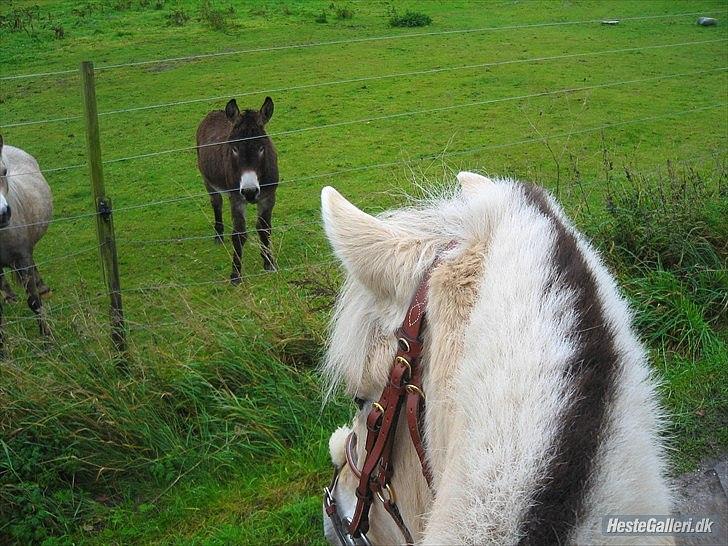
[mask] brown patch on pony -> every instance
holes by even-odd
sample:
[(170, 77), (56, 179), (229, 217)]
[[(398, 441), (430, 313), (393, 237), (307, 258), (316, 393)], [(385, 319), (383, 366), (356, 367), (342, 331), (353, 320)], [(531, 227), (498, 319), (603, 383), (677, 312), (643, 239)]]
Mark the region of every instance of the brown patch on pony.
[(556, 272), (549, 284), (550, 290), (568, 290), (576, 294), (575, 308), (578, 318), (573, 334), (580, 349), (567, 364), (565, 373), (574, 392), (571, 404), (560, 417), (561, 431), (557, 436), (551, 454), (552, 458), (544, 470), (541, 487), (535, 494), (522, 524), (523, 537), (519, 545), (567, 544), (571, 533), (582, 517), (584, 501), (588, 490), (601, 435), (608, 424), (607, 408), (614, 393), (618, 361), (618, 352), (613, 343), (613, 333), (606, 321), (594, 276), (578, 246), (576, 237), (554, 211), (543, 189), (526, 184), (524, 191), (527, 199), (553, 223), (557, 236), (553, 260)]
[[(447, 455), (444, 450), (446, 435), (453, 425), (445, 420), (453, 414), (450, 406), (452, 383), (465, 343), (465, 330), (478, 297), (482, 277), (484, 273), (487, 246), (487, 242), (479, 241), (468, 247), (453, 259), (443, 261), (433, 270), (429, 284), (425, 350), (426, 365), (425, 370), (425, 389), (428, 394), (427, 425), (424, 441), (431, 468), (442, 467), (434, 461)], [(435, 405), (439, 405), (437, 411), (431, 411)], [(437, 332), (432, 337), (429, 332)]]

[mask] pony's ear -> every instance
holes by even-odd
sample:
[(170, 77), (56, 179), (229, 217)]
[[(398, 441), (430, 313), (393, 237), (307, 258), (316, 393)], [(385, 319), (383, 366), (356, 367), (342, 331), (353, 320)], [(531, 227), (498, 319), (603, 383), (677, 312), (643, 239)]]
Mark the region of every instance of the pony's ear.
[(227, 104), (225, 108), (225, 113), (229, 121), (233, 121), (240, 113), (239, 108), (235, 99), (233, 97)]
[(476, 173), (464, 171), (460, 171), (457, 176), (457, 179), (461, 186), (462, 192), (465, 197), (475, 197), (482, 194), (483, 191), (488, 185), (493, 184), (492, 180), (486, 177)]
[(2, 135), (0, 133), (0, 150), (1, 152), (4, 142)]
[(274, 109), (274, 105), (273, 100), (268, 95), (265, 99), (263, 104), (260, 110), (260, 115), (263, 125), (267, 124), (271, 118), (273, 114)]
[(348, 201), (332, 187), (324, 187), (322, 191), (322, 215), (326, 235), (335, 253), (347, 271), (378, 296), (385, 297), (396, 297), (399, 288), (411, 282), (412, 273), (407, 265), (416, 258), (415, 254), (420, 246), (412, 235), (362, 211)]

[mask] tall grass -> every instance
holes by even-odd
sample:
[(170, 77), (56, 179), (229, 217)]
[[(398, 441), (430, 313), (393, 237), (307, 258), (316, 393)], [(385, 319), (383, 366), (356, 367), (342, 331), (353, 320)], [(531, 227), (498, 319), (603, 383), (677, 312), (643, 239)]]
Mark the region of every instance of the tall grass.
[(144, 351), (132, 351), (127, 368), (118, 367), (112, 355), (86, 345), (71, 351), (37, 351), (32, 358), (3, 361), (0, 374), (0, 538), (0, 542), (33, 543), (55, 534), (71, 532), (80, 521), (88, 520), (99, 505), (112, 505), (131, 495), (144, 500), (144, 491), (162, 491), (195, 469), (217, 475), (242, 464), (280, 456), (300, 441), (319, 422), (319, 406), (312, 402), (319, 390), (312, 370), (285, 365), (276, 355), (277, 348), (247, 333), (240, 336), (229, 334), (216, 336), (217, 349), (209, 356), (178, 361), (152, 358)]
[(623, 182), (616, 181), (609, 189), (607, 196), (608, 221), (600, 238), (608, 249), (614, 265), (624, 276), (627, 289), (639, 309), (638, 324), (648, 340), (668, 350), (698, 356), (705, 345), (713, 343), (716, 336), (728, 326), (728, 220), (728, 169), (717, 155), (713, 164), (699, 170), (690, 165), (681, 167), (668, 163), (663, 172), (649, 177), (641, 176), (627, 168)]
[(689, 469), (703, 458), (728, 450), (728, 366), (728, 171), (723, 156), (717, 155), (705, 164), (677, 166), (670, 163), (657, 175), (643, 176), (627, 168), (622, 179), (612, 180), (607, 193), (606, 207), (607, 221), (592, 230), (592, 234), (618, 274), (636, 313), (636, 327), (651, 350), (653, 362), (663, 382), (663, 394), (670, 416), (670, 435), (674, 450), (674, 471)]

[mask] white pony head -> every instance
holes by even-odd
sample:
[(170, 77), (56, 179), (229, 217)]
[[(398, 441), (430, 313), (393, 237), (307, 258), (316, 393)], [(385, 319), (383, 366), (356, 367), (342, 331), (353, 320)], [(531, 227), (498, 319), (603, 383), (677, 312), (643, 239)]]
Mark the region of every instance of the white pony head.
[[(448, 329), (462, 327), (462, 317), (474, 297), (472, 282), (482, 260), (483, 241), (478, 237), (473, 238), (466, 219), (461, 213), (469, 196), (486, 191), (491, 180), (471, 173), (458, 174), (463, 193), (430, 200), (420, 206), (390, 212), (374, 217), (357, 208), (330, 186), (322, 190), (322, 212), (326, 234), (347, 275), (333, 318), (328, 352), (323, 368), (331, 393), (339, 384), (360, 406), (351, 427), (359, 439), (357, 454), (359, 465), (363, 461), (366, 415), (386, 384), (397, 344), (396, 331), (401, 324), (413, 294), (423, 275), (452, 240), (458, 241), (458, 246), (443, 255), (465, 254), (465, 262), (455, 266), (444, 261), (433, 274), (430, 283), (430, 292), (459, 292), (454, 299), (449, 299), (448, 309), (440, 309), (443, 298), (433, 297), (428, 312), (430, 331), (441, 322), (450, 322)], [(430, 498), (416, 455), (401, 430), (397, 433), (395, 453), (399, 467), (392, 484), (398, 496), (398, 503), (416, 536), (421, 518), (414, 508)], [(342, 462), (346, 437), (340, 428), (330, 439), (331, 457), (337, 466), (343, 466), (337, 490), (338, 502), (349, 517), (353, 514), (356, 498), (353, 492), (358, 481)], [(374, 543), (395, 543), (403, 540), (400, 532), (379, 504), (372, 506), (370, 538)], [(433, 374), (426, 372), (426, 384), (430, 382)], [(329, 537), (333, 531), (325, 517)]]
[[(476, 539), (494, 543), (604, 543), (625, 538), (601, 535), (601, 517), (606, 514), (669, 514), (670, 499), (664, 478), (665, 464), (659, 434), (660, 412), (642, 348), (631, 329), (630, 312), (595, 250), (575, 229), (553, 198), (544, 189), (510, 180), (493, 180), (471, 173), (458, 174), (459, 189), (448, 196), (374, 217), (358, 209), (331, 187), (322, 190), (322, 212), (326, 234), (347, 275), (335, 309), (323, 371), (331, 392), (339, 385), (360, 407), (349, 427), (359, 439), (351, 457), (358, 467), (365, 459), (366, 417), (386, 386), (397, 345), (396, 335), (423, 275), (430, 269), (423, 352), (420, 361), (426, 398), (423, 432), (427, 462), (432, 472), (432, 490), (428, 487), (406, 426), (400, 422), (394, 440), (392, 485), (402, 517), (417, 543), (469, 543)], [(355, 509), (357, 479), (344, 459), (347, 428), (338, 430), (330, 439), (331, 459), (340, 471), (334, 494), (340, 518), (352, 517)], [(374, 544), (402, 543), (402, 533), (377, 500), (370, 510), (368, 539)], [(331, 522), (325, 517), (326, 538), (336, 544)]]

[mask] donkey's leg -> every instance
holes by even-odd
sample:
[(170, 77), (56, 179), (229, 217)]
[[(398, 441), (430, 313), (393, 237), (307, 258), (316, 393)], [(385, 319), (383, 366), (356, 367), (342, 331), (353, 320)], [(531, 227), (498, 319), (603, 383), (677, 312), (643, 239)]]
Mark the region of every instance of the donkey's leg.
[(231, 283), (235, 285), (239, 284), (242, 279), (242, 250), (247, 237), (246, 230), (245, 214), (246, 200), (239, 194), (233, 192), (230, 196), (231, 210), (234, 230), (232, 235), (233, 249), (233, 260), (231, 276)]
[(27, 303), (31, 310), (36, 314), (41, 334), (48, 336), (51, 334), (50, 329), (44, 316), (42, 301), (38, 292), (37, 279), (35, 272), (35, 265), (31, 257), (18, 262), (18, 274), (23, 285), (27, 293), (28, 297)]
[(13, 303), (17, 301), (17, 297), (13, 290), (11, 286), (8, 282), (3, 270), (0, 267), (0, 291), (2, 294), (2, 299), (3, 297), (7, 303)]
[(223, 241), (224, 227), (222, 213), (222, 196), (217, 190), (210, 194), (210, 200), (214, 212), (215, 222), (214, 228), (216, 233), (215, 240), (216, 242), (221, 244)]
[(275, 202), (275, 194), (272, 194), (258, 202), (258, 212), (257, 229), (261, 244), (261, 254), (263, 261), (263, 266), (266, 271), (276, 271), (276, 264), (270, 246), (270, 241), (272, 224), (271, 222), (272, 212)]

